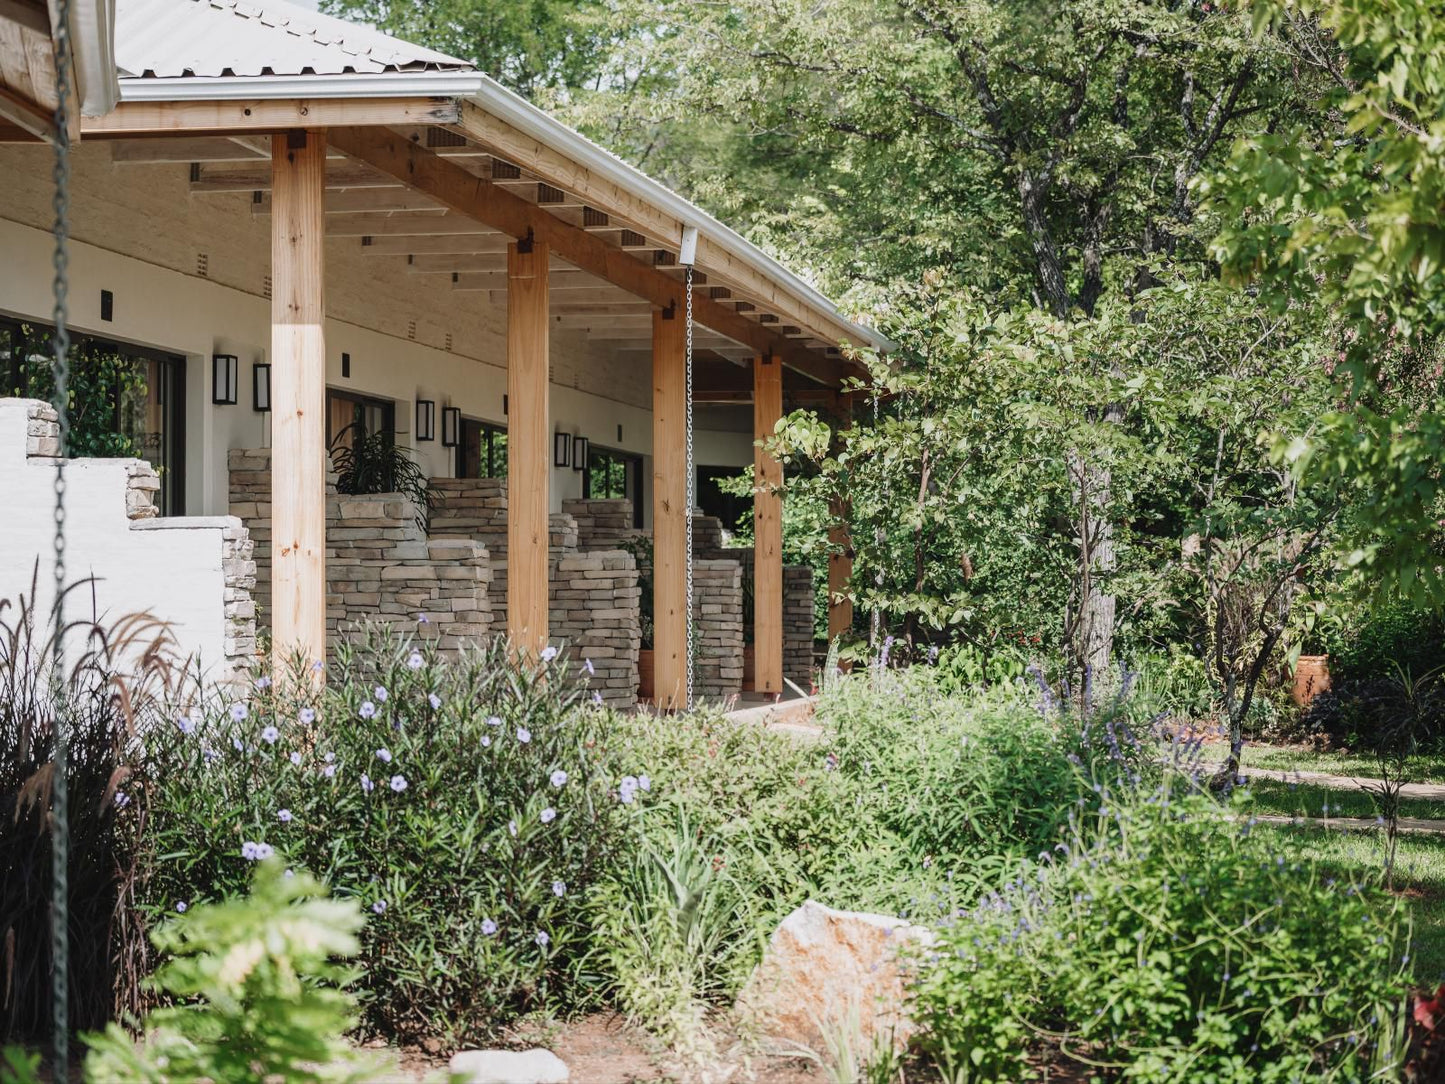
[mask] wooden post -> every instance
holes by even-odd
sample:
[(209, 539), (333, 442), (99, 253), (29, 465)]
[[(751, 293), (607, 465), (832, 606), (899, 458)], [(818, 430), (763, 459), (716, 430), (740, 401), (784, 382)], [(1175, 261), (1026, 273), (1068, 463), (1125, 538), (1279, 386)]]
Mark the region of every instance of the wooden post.
[[(754, 447), (754, 627), (753, 632), (755, 691), (762, 693), (780, 693), (783, 688), (783, 596), (781, 463), (761, 447)], [(754, 441), (762, 441), (773, 435), (782, 413), (782, 361), (769, 354), (753, 358), (754, 394)]]
[(685, 448), (686, 435), (685, 322), (676, 301), (666, 310), (653, 310), (653, 555), (654, 683), (657, 706), (662, 710), (685, 708), (687, 616), (686, 609), (686, 523), (691, 511), (686, 505)]
[[(830, 522), (829, 533), (830, 547), (828, 565), (828, 635), (830, 644), (851, 632), (854, 614), (853, 604), (849, 596), (854, 559), (850, 533), (848, 528), (849, 504), (845, 496), (836, 493), (829, 501)], [(839, 394), (834, 401), (837, 429), (846, 428), (851, 422), (851, 396)], [(835, 446), (842, 444), (835, 439)]]
[(324, 253), (324, 190), (327, 142), (324, 131), (297, 131), (272, 137), (272, 480), (272, 612), (273, 656), (278, 674), (298, 650), (312, 663), (325, 659), (326, 613), (325, 529), (327, 452), (325, 438)]
[(528, 240), (509, 245), (507, 290), (508, 436), (508, 634), (515, 649), (530, 654), (545, 647), (548, 634), (549, 570), (549, 480), (552, 454), (549, 415), (548, 247), (540, 241)]

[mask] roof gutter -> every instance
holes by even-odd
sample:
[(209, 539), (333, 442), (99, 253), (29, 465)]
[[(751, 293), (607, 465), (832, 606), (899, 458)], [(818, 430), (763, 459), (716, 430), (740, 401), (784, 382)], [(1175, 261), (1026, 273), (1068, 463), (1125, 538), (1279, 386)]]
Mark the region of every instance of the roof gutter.
[[(71, 7), (69, 24), (72, 56), (75, 64), (75, 76), (81, 114), (90, 117), (101, 116), (113, 110), (119, 98), (119, 85), (116, 73), (114, 50), (115, 0), (80, 0)], [(56, 5), (50, 4), (53, 25), (57, 13)]]
[(366, 74), (305, 75), (291, 76), (240, 76), (145, 78), (127, 77), (119, 80), (120, 101), (134, 102), (269, 99), (397, 98), (402, 97), (465, 97), (476, 93), (485, 77), (479, 73), (443, 71), (393, 72)]
[(879, 333), (844, 317), (831, 302), (815, 288), (717, 219), (483, 74), (479, 89), (471, 93), (472, 101), (520, 131), (566, 155), (598, 175), (639, 194), (682, 223), (683, 227), (696, 229), (714, 239), (756, 271), (775, 280), (812, 305), (823, 310), (856, 335), (858, 344), (884, 351), (893, 349), (895, 344)]

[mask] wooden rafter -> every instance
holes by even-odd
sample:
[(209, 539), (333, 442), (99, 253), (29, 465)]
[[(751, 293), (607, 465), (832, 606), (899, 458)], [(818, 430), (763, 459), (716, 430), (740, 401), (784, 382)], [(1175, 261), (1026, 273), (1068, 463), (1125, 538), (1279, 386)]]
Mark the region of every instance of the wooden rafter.
[[(680, 284), (673, 277), (612, 246), (596, 234), (559, 220), (534, 204), (391, 133), (371, 128), (335, 128), (328, 134), (332, 145), (370, 166), (392, 176), (450, 208), (518, 238), (532, 236), (569, 263), (606, 280), (662, 308), (681, 307)], [(712, 300), (703, 290), (694, 290), (693, 305), (695, 320), (763, 353), (773, 352), (791, 366), (821, 382), (834, 384), (839, 376), (839, 367), (737, 314), (732, 308)]]
[(378, 98), (179, 101), (148, 102), (144, 101), (121, 102), (106, 116), (81, 118), (80, 129), (84, 138), (104, 138), (241, 131), (261, 132), (360, 125), (447, 125), (459, 119), (459, 105), (455, 99), (443, 97), (418, 98)]

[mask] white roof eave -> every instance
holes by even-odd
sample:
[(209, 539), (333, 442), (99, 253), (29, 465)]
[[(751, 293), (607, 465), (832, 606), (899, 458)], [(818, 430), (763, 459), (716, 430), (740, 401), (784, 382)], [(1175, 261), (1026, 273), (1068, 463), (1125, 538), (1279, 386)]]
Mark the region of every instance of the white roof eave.
[(119, 98), (123, 101), (157, 102), (166, 101), (369, 98), (382, 97), (466, 97), (474, 94), (484, 76), (477, 72), (419, 71), (358, 74), (274, 76), (225, 76), (158, 78), (121, 78)]

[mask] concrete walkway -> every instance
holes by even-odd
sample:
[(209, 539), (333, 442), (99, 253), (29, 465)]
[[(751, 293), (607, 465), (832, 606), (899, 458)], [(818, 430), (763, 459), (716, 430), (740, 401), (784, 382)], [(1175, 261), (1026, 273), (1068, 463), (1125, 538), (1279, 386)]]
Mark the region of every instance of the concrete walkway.
[[(1367, 791), (1376, 789), (1381, 781), (1372, 778), (1346, 776), (1310, 771), (1250, 768), (1246, 763), (1241, 772), (1248, 779), (1267, 779), (1290, 783), (1306, 784), (1334, 789)], [(1445, 803), (1445, 784), (1423, 783), (1408, 783), (1401, 786), (1400, 797), (1406, 799), (1434, 801)], [(1216, 769), (1219, 764), (1201, 765), (1202, 770)]]
[[(1384, 826), (1375, 818), (1332, 817), (1327, 818), (1291, 816), (1279, 814), (1253, 814), (1250, 819), (1262, 823), (1352, 831), (1379, 831)], [(1436, 835), (1445, 834), (1445, 820), (1433, 820), (1414, 818), (1400, 818), (1396, 827), (1402, 833)]]

